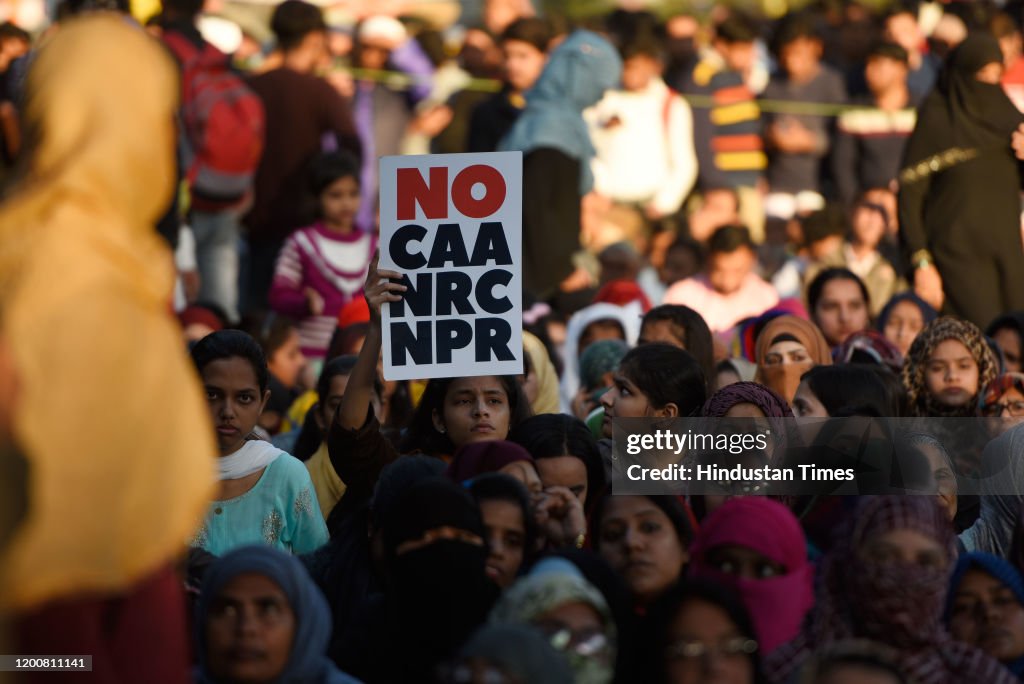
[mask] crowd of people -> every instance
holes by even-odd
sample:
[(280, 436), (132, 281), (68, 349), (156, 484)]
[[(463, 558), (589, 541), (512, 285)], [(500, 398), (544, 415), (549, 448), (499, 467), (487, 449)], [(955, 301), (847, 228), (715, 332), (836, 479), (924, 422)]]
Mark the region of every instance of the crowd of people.
[[(161, 13), (139, 25), (119, 0), (67, 0), (43, 36), (0, 26), (0, 140), (9, 188), (0, 207), (0, 549), (0, 651), (30, 655), (91, 654), (92, 682), (345, 683), (997, 684), (1024, 680), (1024, 231), (1020, 159), (1024, 159), (1024, 6), (980, 2), (890, 7), (879, 15), (855, 1), (817, 5), (771, 20), (716, 6), (709, 17), (622, 9), (584, 21), (535, 14), (529, 3), (490, 1), (481, 25), (437, 26), (362, 2), (355, 26), (330, 26), (318, 5), (286, 0), (269, 14), (270, 43), (262, 46), (245, 27), (217, 32), (201, 0), (164, 0)], [(523, 153), (523, 373), (394, 381), (382, 376), (382, 308), (403, 300), (402, 274), (378, 265), (378, 159), (389, 154), (519, 151)], [(912, 482), (860, 496), (765, 495), (756, 483), (715, 493), (613, 494), (616, 418), (755, 419), (773, 428), (767, 462), (784, 463), (796, 454), (835, 459), (845, 421), (869, 421), (859, 445), (883, 443)], [(816, 425), (800, 445), (785, 425)]]

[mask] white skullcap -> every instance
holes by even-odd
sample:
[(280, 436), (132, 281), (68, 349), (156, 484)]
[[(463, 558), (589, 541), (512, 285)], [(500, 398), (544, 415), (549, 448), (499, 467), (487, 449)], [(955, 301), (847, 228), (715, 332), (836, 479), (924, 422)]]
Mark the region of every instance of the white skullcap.
[(243, 41), (243, 31), (235, 22), (220, 17), (207, 15), (200, 18), (198, 22), (198, 29), (203, 38), (223, 53), (230, 55), (237, 51), (241, 46)]
[(369, 41), (380, 40), (395, 44), (403, 42), (407, 36), (407, 32), (403, 24), (395, 18), (387, 16), (373, 16), (364, 20), (359, 29), (358, 37), (360, 41)]

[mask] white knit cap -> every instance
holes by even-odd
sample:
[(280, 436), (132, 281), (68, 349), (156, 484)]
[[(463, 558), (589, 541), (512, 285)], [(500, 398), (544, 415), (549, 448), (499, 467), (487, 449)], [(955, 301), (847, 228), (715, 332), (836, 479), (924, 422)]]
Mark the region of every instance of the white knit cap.
[(366, 18), (360, 26), (358, 36), (360, 41), (369, 41), (380, 40), (395, 44), (403, 42), (407, 36), (407, 32), (403, 24), (393, 17), (380, 15)]
[(204, 39), (225, 54), (233, 54), (241, 47), (243, 40), (243, 32), (237, 24), (227, 19), (215, 16), (205, 15), (198, 20), (198, 30)]

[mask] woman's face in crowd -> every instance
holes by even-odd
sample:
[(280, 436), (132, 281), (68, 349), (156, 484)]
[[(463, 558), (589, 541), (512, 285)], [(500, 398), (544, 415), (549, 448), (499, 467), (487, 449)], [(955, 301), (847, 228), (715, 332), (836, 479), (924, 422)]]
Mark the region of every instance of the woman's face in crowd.
[(298, 331), (293, 328), (283, 344), (271, 354), (268, 360), (268, 369), (273, 376), (289, 389), (295, 386), (306, 361), (300, 347)]
[(762, 361), (762, 365), (765, 367), (779, 366), (791, 364), (804, 364), (809, 368), (814, 365), (805, 346), (797, 342), (789, 340), (777, 342), (769, 347)]
[(957, 340), (949, 339), (939, 343), (926, 363), (924, 374), (926, 391), (940, 404), (950, 407), (962, 407), (973, 401), (979, 390), (979, 369), (977, 363), (965, 345)]
[(961, 582), (954, 592), (949, 624), (950, 632), (955, 639), (978, 648), (1001, 662), (1010, 662), (1024, 655), (1024, 608), (1009, 587), (979, 568), (969, 570), (965, 573)]
[[(751, 684), (754, 680), (754, 670), (749, 655), (743, 652), (741, 647), (747, 640), (725, 611), (716, 605), (699, 600), (691, 600), (682, 606), (669, 627), (666, 669), (668, 684)], [(684, 655), (683, 648), (704, 651), (702, 655)]]
[(878, 565), (915, 565), (926, 568), (935, 568), (944, 569), (949, 565), (945, 549), (932, 537), (912, 529), (896, 529), (877, 536), (864, 544), (860, 552), (864, 561)]
[(571, 635), (569, 642), (563, 650), (572, 650), (586, 643), (591, 645), (604, 644), (603, 648), (596, 648), (594, 652), (586, 657), (609, 665), (610, 661), (602, 618), (594, 607), (584, 602), (574, 601), (557, 606), (536, 617), (532, 622), (540, 631), (550, 637), (564, 630)]
[(456, 448), (469, 443), (506, 439), (510, 428), (511, 411), (507, 393), (501, 380), (495, 376), (479, 376), (454, 379), (448, 387), (442, 407), (442, 414), (434, 413), (434, 423), (439, 431), (446, 432)]
[(626, 581), (638, 602), (649, 604), (677, 581), (688, 558), (688, 553), (683, 547), (668, 516), (646, 496), (610, 496), (599, 526), (600, 553)]
[(918, 447), (919, 451), (924, 455), (927, 460), (938, 489), (937, 495), (940, 503), (947, 514), (947, 518), (951, 521), (955, 518), (958, 508), (958, 483), (954, 472), (945, 456), (935, 446), (926, 444)]
[(806, 381), (802, 381), (798, 387), (793, 399), (792, 406), (794, 414), (798, 417), (825, 418), (829, 417), (828, 411), (813, 392)]
[(587, 470), (583, 460), (573, 455), (564, 455), (562, 456), (536, 459), (535, 463), (544, 489), (555, 486), (561, 486), (570, 489), (583, 506), (586, 502), (588, 493), (587, 482)]
[(537, 373), (531, 368), (529, 373), (518, 377), (519, 384), (528, 403), (532, 405), (536, 402), (540, 389), (539, 379)]
[(516, 92), (522, 93), (531, 88), (540, 76), (546, 63), (546, 54), (527, 42), (516, 40), (506, 40), (502, 45), (506, 78), (508, 82)]
[(754, 580), (768, 579), (786, 574), (786, 569), (784, 565), (770, 559), (759, 552), (744, 546), (731, 544), (713, 547), (707, 553), (705, 563), (723, 573), (735, 576), (741, 579)]
[(895, 305), (891, 311), (883, 331), (884, 336), (898, 348), (905, 357), (914, 339), (923, 328), (925, 324), (923, 315), (919, 307), (908, 301), (902, 301)]
[(662, 343), (671, 345), (681, 349), (685, 349), (685, 342), (681, 334), (681, 330), (669, 320), (655, 320), (653, 321), (645, 322), (642, 326), (637, 345), (653, 343)]
[(239, 450), (255, 427), (270, 395), (269, 391), (261, 395), (255, 370), (248, 359), (233, 356), (209, 362), (203, 369), (201, 374), (210, 412), (214, 423), (219, 450), (222, 456), (227, 456)]
[(523, 562), (526, 537), (525, 523), (521, 507), (514, 502), (500, 499), (480, 500), (480, 509), (488, 537), (489, 553), (486, 564), (486, 572), (489, 578), (502, 588), (509, 586), (514, 581)]
[(992, 337), (1003, 354), (1006, 368), (1006, 372), (1020, 372), (1022, 367), (1021, 357), (1022, 353), (1022, 347), (1020, 334), (1016, 330), (1008, 328), (997, 329)]
[(1024, 422), (1024, 395), (1016, 387), (1011, 387), (995, 400), (982, 408), (982, 414), (986, 416), (990, 432), (993, 438)]
[(350, 375), (336, 375), (330, 379), (327, 396), (323, 397), (319, 397), (320, 413), (320, 426), (321, 430), (326, 430), (332, 422), (345, 393)]
[(857, 282), (844, 278), (836, 278), (825, 284), (814, 312), (815, 321), (821, 329), (828, 343), (833, 346), (841, 344), (852, 334), (868, 328), (869, 322), (868, 306)]
[(613, 419), (618, 418), (626, 418), (645, 417), (661, 415), (660, 411), (653, 408), (648, 399), (630, 379), (618, 373), (614, 378), (614, 385), (601, 396), (601, 403), (604, 407), (605, 411), (602, 428), (603, 435), (610, 439), (613, 435)]
[(536, 497), (540, 495), (543, 490), (544, 486), (533, 464), (528, 461), (515, 461), (504, 466), (497, 472), (509, 475), (519, 481), (527, 490), (531, 497)]
[(208, 669), (217, 681), (248, 682), (275, 682), (288, 664), (296, 627), (296, 617), (284, 593), (278, 585), (262, 574), (246, 573), (237, 576), (227, 583), (211, 604), (205, 626)]
[[(1004, 419), (1024, 417), (1024, 396), (1016, 387), (1012, 387), (1003, 393), (994, 401), (985, 405), (984, 411), (986, 416)], [(1008, 421), (1006, 423), (1016, 425), (1021, 421)]]

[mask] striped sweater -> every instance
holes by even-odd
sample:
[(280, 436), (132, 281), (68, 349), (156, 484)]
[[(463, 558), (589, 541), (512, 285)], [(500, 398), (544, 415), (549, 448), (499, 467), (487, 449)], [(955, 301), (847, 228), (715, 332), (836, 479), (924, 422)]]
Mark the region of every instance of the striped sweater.
[[(375, 235), (359, 231), (344, 236), (331, 232), (319, 222), (311, 226), (297, 230), (286, 241), (278, 259), (269, 296), (270, 305), (274, 310), (299, 322), (300, 343), (304, 354), (311, 359), (320, 359), (324, 357), (336, 326), (337, 315), (344, 306), (361, 293), (377, 240)], [(323, 314), (317, 316), (311, 315), (305, 292), (309, 287), (321, 296), (324, 302)]]
[(702, 190), (729, 187), (750, 187), (755, 186), (767, 164), (761, 133), (761, 111), (754, 95), (744, 82), (740, 74), (723, 68), (717, 56), (711, 56), (698, 63), (688, 81), (682, 85), (682, 92), (690, 97), (693, 108), (693, 123), (699, 170), (698, 184)]
[(885, 111), (874, 107), (874, 100), (869, 96), (857, 99), (853, 104), (857, 106), (842, 113), (838, 118), (832, 161), (833, 173), (841, 200), (848, 205), (852, 204), (862, 192), (877, 187), (889, 188), (899, 172), (906, 143), (916, 124), (915, 102), (911, 100), (906, 108), (892, 111)]

